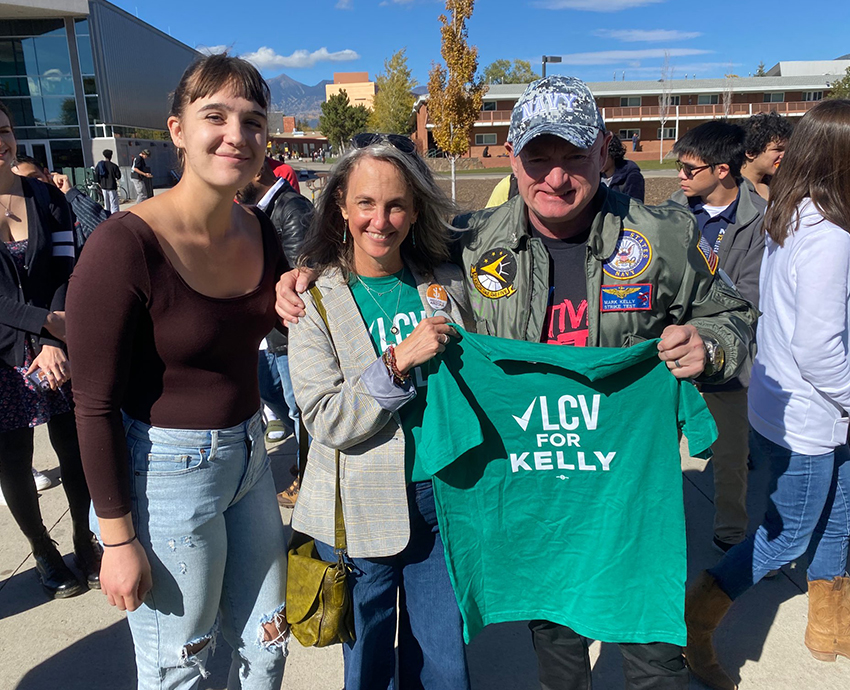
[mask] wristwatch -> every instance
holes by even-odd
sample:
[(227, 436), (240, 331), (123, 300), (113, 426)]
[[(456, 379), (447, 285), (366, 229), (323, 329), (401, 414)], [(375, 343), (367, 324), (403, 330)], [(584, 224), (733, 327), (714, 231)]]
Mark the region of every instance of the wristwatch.
[(703, 341), (705, 350), (705, 367), (702, 375), (705, 377), (711, 377), (722, 371), (725, 363), (725, 351), (720, 343), (710, 337), (703, 337)]

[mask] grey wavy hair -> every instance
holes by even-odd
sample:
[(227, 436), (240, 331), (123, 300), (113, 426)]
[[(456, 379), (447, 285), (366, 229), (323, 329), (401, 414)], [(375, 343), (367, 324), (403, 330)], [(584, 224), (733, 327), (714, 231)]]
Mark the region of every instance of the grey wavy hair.
[(309, 266), (320, 273), (329, 268), (338, 268), (346, 279), (354, 272), (354, 244), (350, 238), (344, 242), (346, 226), (340, 208), (344, 202), (350, 177), (358, 163), (367, 158), (389, 162), (400, 172), (413, 196), (417, 219), (401, 246), (402, 258), (425, 276), (430, 276), (437, 266), (449, 260), (452, 229), (448, 222), (456, 211), (455, 205), (437, 184), (431, 171), (418, 154), (402, 152), (383, 139), (373, 144), (348, 152), (336, 164), (317, 203), (316, 213), (302, 249), (300, 264)]

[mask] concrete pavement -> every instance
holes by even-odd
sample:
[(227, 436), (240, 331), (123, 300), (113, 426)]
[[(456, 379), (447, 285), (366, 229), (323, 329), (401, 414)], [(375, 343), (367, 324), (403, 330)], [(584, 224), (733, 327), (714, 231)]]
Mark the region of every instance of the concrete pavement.
[[(0, 682), (0, 690), (130, 690), (135, 687), (132, 644), (124, 615), (108, 606), (102, 594), (94, 591), (66, 601), (48, 601), (38, 584), (27, 545), (6, 508), (0, 507)], [(741, 678), (741, 690), (846, 690), (850, 685), (850, 661), (840, 658), (834, 665), (813, 660), (802, 644), (807, 609), (803, 566), (788, 567), (774, 580), (763, 582), (738, 600), (718, 633), (719, 655), (728, 669)], [(467, 648), (474, 690), (537, 690), (535, 655), (524, 623), (491, 625)], [(689, 546), (689, 573), (692, 578), (698, 571), (713, 564), (719, 557), (710, 546), (713, 514), (711, 469), (705, 462), (684, 455), (682, 460)], [(342, 661), (340, 648), (306, 649), (293, 640), (283, 685), (288, 690), (340, 690), (342, 686)], [(41, 493), (41, 504), (45, 522), (64, 554), (71, 552), (71, 526), (63, 490), (57, 485)], [(613, 646), (595, 643), (592, 648), (594, 688), (605, 690), (619, 690), (623, 684), (619, 651)], [(58, 462), (49, 445), (44, 427), (36, 429), (35, 466), (59, 483)], [(229, 651), (222, 639), (210, 665), (211, 677), (200, 684), (203, 690), (222, 690), (226, 685)], [(295, 445), (291, 439), (270, 449), (277, 483), (281, 488), (287, 483)], [(759, 510), (762, 477), (752, 476), (752, 515)], [(291, 512), (283, 509), (282, 518), (287, 525)], [(692, 680), (692, 690), (704, 687)]]

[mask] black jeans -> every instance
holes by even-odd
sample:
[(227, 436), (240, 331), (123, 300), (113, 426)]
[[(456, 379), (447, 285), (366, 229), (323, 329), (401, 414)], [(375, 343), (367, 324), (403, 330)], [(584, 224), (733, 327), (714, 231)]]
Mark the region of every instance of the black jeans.
[[(590, 690), (592, 686), (588, 646), (588, 640), (567, 627), (547, 621), (538, 620), (529, 622), (534, 647), (538, 657), (539, 675), (542, 690)], [(688, 690), (689, 676), (681, 647), (672, 644), (659, 642), (644, 644), (619, 644), (623, 659), (623, 667), (627, 690)]]
[[(31, 541), (41, 536), (45, 531), (39, 506), (37, 491), (32, 473), (33, 445), (33, 428), (22, 428), (0, 434), (0, 486), (13, 517), (24, 535)], [(47, 425), (51, 444), (59, 459), (63, 486), (69, 503), (75, 536), (85, 537), (88, 533), (88, 517), (90, 498), (82, 467), (74, 415), (72, 411), (51, 418)]]

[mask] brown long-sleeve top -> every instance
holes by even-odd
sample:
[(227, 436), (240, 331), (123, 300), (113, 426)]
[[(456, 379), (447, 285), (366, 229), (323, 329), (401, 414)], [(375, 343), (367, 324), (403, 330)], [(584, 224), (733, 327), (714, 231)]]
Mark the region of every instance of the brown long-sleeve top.
[(264, 255), (263, 277), (257, 288), (244, 296), (222, 299), (208, 297), (190, 288), (171, 264), (152, 230), (142, 219), (130, 213), (117, 213), (101, 225), (90, 237), (70, 280), (67, 299), (67, 339), (82, 459), (97, 516), (107, 518), (120, 517), (130, 512), (129, 469), (121, 411), (138, 420), (158, 427), (188, 429), (222, 429), (244, 422), (259, 409), (257, 362), (259, 341), (275, 326), (274, 285), (286, 266), (275, 232), (267, 218), (260, 212)]

